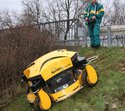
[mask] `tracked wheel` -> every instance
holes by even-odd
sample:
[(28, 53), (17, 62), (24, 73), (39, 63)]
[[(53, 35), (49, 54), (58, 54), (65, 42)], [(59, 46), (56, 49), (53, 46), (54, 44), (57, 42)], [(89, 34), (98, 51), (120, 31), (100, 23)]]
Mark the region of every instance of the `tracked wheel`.
[(87, 65), (83, 76), (83, 81), (86, 86), (95, 86), (98, 82), (99, 78), (98, 75), (96, 71), (91, 65)]

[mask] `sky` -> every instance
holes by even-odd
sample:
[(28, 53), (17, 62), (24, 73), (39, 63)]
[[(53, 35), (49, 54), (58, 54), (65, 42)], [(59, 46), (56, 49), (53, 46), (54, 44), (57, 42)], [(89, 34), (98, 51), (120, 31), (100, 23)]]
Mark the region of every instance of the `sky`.
[(17, 13), (21, 13), (22, 7), (21, 9), (22, 5), (22, 0), (0, 0), (0, 10), (5, 10), (16, 11)]
[[(16, 11), (16, 13), (21, 13), (22, 11), (22, 0), (0, 0), (0, 11), (3, 10)], [(125, 0), (120, 0), (124, 3), (125, 3)], [(107, 0), (103, 0), (105, 1)], [(114, 0), (110, 0), (112, 1)]]

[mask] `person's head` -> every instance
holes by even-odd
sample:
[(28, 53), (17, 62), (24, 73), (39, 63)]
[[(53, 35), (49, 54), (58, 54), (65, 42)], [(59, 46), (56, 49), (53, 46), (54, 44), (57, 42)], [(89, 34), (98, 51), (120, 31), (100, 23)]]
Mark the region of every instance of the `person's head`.
[(96, 3), (98, 1), (96, 0), (91, 0), (91, 3)]

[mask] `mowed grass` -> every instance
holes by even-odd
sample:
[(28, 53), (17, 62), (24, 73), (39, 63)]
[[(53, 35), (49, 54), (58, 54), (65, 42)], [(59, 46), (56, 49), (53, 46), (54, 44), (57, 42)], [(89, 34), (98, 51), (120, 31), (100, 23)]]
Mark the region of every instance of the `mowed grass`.
[[(79, 52), (81, 56), (92, 57), (90, 56), (98, 55), (99, 57), (98, 59), (93, 62), (92, 63), (92, 64), (96, 69), (98, 73), (99, 77), (99, 81), (97, 85), (93, 87), (85, 87), (79, 92), (75, 95), (59, 103), (54, 104), (52, 108), (48, 111), (111, 111), (109, 110), (118, 111), (125, 111), (125, 48), (101, 48), (96, 50), (89, 48), (82, 48), (84, 49), (80, 49)], [(25, 95), (22, 95), (22, 96), (18, 98), (12, 103), (6, 107), (3, 111), (35, 111), (25, 100)]]

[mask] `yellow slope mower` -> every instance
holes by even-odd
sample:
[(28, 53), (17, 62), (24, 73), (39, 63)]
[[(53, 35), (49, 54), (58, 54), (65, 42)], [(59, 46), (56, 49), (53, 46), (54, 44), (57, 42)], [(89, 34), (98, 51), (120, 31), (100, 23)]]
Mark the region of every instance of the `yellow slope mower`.
[(29, 103), (33, 105), (37, 105), (39, 108), (42, 111), (50, 109), (52, 105), (52, 103), (61, 101), (75, 94), (85, 86), (90, 85), (88, 86), (93, 86), (97, 83), (98, 79), (98, 78), (97, 74), (95, 70), (89, 63), (93, 58), (86, 59), (85, 57), (80, 57), (77, 52), (69, 51), (62, 49), (64, 50), (57, 50), (49, 53), (39, 58), (28, 66), (28, 68), (24, 71), (24, 75), (22, 75), (22, 80), (26, 82), (28, 86), (28, 88), (26, 98)]

